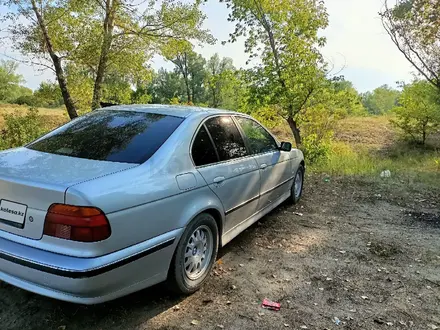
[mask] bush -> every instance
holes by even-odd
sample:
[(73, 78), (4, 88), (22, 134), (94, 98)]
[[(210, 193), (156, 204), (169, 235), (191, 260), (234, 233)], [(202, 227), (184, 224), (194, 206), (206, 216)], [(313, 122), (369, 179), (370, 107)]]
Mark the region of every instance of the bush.
[(0, 145), (0, 149), (7, 149), (21, 146), (34, 140), (46, 132), (43, 127), (43, 123), (37, 109), (30, 107), (25, 115), (18, 113), (4, 115), (5, 121), (5, 128), (0, 132), (1, 138)]
[(26, 105), (32, 107), (39, 107), (43, 106), (43, 105), (40, 99), (39, 99), (33, 95), (22, 95), (16, 99), (14, 103), (20, 105)]
[(337, 122), (340, 118), (340, 114), (337, 108), (328, 108), (324, 105), (317, 105), (317, 106), (309, 108), (305, 113), (300, 116), (299, 123), (301, 125), (302, 135), (302, 147), (306, 158), (309, 163), (315, 163), (327, 159), (330, 151), (330, 145), (333, 138), (333, 131)]
[(330, 139), (320, 139), (317, 134), (310, 134), (303, 138), (302, 143), (302, 148), (304, 152), (305, 157), (308, 163), (316, 163), (323, 160), (327, 159), (328, 155), (330, 151)]
[(412, 84), (405, 86), (399, 101), (400, 105), (392, 110), (396, 115), (396, 119), (391, 121), (394, 125), (402, 130), (405, 138), (417, 143), (424, 145), (428, 136), (438, 131), (440, 127), (440, 105), (437, 98), (438, 97), (437, 90), (429, 83), (425, 81), (417, 81)]

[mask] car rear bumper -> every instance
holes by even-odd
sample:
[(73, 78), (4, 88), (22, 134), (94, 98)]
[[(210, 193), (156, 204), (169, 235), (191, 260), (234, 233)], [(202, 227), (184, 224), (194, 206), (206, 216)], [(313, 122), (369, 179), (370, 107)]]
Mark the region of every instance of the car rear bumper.
[(183, 229), (177, 229), (144, 242), (104, 256), (93, 258), (81, 258), (62, 255), (26, 246), (0, 238), (0, 279), (10, 284), (35, 293), (57, 299), (80, 304), (97, 304), (117, 298), (158, 283), (166, 279), (172, 256)]

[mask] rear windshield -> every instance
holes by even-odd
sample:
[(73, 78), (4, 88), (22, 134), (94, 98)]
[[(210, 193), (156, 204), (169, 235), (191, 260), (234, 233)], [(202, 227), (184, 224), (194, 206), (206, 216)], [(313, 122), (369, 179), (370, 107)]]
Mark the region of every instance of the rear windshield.
[(38, 140), (28, 145), (27, 148), (38, 151), (54, 154), (97, 160), (130, 163), (142, 163), (151, 157), (177, 128), (183, 120), (183, 118), (158, 114), (117, 110), (98, 110), (81, 117), (59, 128)]

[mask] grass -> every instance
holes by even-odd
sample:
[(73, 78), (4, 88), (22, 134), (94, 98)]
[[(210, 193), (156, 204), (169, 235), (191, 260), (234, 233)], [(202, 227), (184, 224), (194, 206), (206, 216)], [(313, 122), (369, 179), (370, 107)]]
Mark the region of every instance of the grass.
[(440, 136), (433, 136), (426, 147), (412, 145), (401, 140), (399, 133), (389, 123), (390, 117), (382, 116), (380, 117), (367, 117), (349, 118), (341, 121), (335, 133), (335, 138), (331, 145), (331, 152), (328, 159), (317, 164), (313, 164), (310, 168), (312, 172), (341, 176), (366, 176), (380, 178), (380, 173), (385, 170), (390, 170), (393, 177), (405, 182), (414, 183), (418, 182), (433, 186), (440, 186)]
[[(40, 116), (42, 116), (42, 120), (46, 129), (50, 130), (58, 126), (59, 126), (68, 121), (68, 118), (65, 110), (60, 108), (56, 109), (38, 108)], [(16, 113), (24, 113), (29, 107), (25, 106), (9, 104), (0, 104), (0, 131), (3, 127), (4, 123), (4, 119), (3, 115), (7, 114)]]

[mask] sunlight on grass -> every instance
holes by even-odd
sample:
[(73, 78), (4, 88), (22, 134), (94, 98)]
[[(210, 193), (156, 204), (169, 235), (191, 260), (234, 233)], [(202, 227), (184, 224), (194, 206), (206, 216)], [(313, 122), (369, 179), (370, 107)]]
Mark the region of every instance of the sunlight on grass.
[[(67, 122), (68, 118), (65, 110), (61, 108), (52, 109), (44, 108), (38, 108), (39, 114), (43, 119), (44, 127), (49, 130), (51, 130)], [(3, 115), (8, 114), (14, 113), (21, 114), (25, 114), (29, 107), (25, 106), (9, 104), (0, 104), (0, 132), (4, 126), (4, 119)]]
[(412, 148), (408, 146), (398, 144), (389, 150), (377, 151), (373, 151), (359, 147), (353, 148), (349, 144), (342, 142), (332, 142), (332, 151), (327, 160), (310, 166), (309, 169), (313, 172), (331, 175), (370, 176), (379, 177), (381, 172), (385, 170), (390, 170), (392, 175), (405, 180), (418, 181), (434, 185), (440, 185), (440, 152), (435, 150)]

